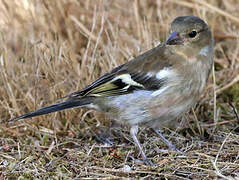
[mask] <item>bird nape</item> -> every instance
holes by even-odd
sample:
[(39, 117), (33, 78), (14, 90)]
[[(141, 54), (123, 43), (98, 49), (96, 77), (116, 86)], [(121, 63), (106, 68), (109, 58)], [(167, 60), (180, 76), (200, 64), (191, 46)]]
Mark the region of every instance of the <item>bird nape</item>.
[(175, 119), (179, 118), (193, 106), (199, 98), (204, 88), (213, 64), (213, 41), (210, 29), (206, 23), (198, 17), (192, 16), (181, 16), (173, 20), (170, 31), (171, 33), (167, 41), (148, 51), (140, 55), (128, 62), (114, 69), (100, 78), (84, 89), (68, 95), (66, 101), (31, 112), (12, 119), (13, 120), (18, 120), (32, 117), (72, 108), (81, 107), (85, 107), (105, 112), (110, 118), (124, 124), (128, 124), (131, 128), (130, 133), (135, 143), (139, 149), (145, 163), (151, 165), (153, 164), (147, 157), (137, 137), (138, 125), (143, 124), (154, 129), (159, 136), (168, 146), (171, 150), (178, 151), (174, 145), (164, 138), (159, 129), (175, 123)]

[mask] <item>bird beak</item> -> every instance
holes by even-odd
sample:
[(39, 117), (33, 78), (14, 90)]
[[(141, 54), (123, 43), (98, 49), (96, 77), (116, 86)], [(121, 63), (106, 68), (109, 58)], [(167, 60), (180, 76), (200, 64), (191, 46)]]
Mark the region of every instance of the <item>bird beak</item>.
[(166, 43), (168, 45), (178, 45), (183, 44), (183, 40), (182, 39), (178, 34), (177, 32), (173, 32), (173, 34), (172, 32)]

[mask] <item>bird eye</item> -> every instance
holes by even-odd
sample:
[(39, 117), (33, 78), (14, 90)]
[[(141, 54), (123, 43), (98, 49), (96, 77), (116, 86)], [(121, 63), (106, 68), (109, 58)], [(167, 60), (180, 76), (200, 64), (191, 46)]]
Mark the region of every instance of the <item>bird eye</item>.
[(188, 34), (190, 38), (194, 38), (197, 34), (198, 33), (194, 30), (192, 31)]

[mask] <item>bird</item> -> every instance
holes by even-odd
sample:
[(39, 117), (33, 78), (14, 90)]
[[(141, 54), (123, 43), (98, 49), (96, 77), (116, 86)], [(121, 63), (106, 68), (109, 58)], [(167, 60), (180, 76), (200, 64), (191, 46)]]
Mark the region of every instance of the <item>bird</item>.
[(200, 18), (196, 16), (179, 16), (174, 19), (170, 26), (170, 36), (166, 41), (143, 53), (131, 60), (115, 68), (81, 90), (69, 94), (65, 96), (65, 100), (59, 103), (42, 108), (38, 110), (21, 115), (11, 120), (18, 120), (55, 112), (71, 108), (75, 108), (84, 107), (103, 112), (113, 120), (130, 127), (130, 134), (134, 142), (137, 146), (145, 163), (151, 165), (152, 163), (147, 157), (137, 137), (138, 127), (142, 125), (153, 129), (168, 146), (171, 150), (177, 148), (161, 134), (161, 128), (170, 126), (175, 124), (177, 119), (181, 117), (195, 105), (203, 91), (212, 68), (213, 60), (213, 47), (214, 45), (212, 33), (208, 25)]

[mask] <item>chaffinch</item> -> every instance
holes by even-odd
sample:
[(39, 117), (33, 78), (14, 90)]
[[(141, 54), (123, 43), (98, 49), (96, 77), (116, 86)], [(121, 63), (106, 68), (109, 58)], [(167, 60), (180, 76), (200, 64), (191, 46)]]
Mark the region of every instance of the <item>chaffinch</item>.
[(213, 64), (213, 40), (211, 32), (208, 26), (203, 20), (198, 17), (192, 16), (181, 16), (173, 20), (170, 30), (171, 34), (167, 41), (148, 51), (140, 55), (128, 62), (115, 68), (111, 72), (107, 73), (91, 84), (82, 90), (69, 94), (64, 102), (52, 105), (14, 118), (16, 120), (28, 118), (76, 107), (86, 107), (105, 112), (110, 118), (127, 125), (131, 126), (130, 133), (135, 143), (138, 147), (145, 162), (151, 164), (147, 158), (137, 138), (138, 124), (144, 124), (154, 129), (164, 142), (172, 149), (176, 149), (168, 140), (164, 138), (158, 129), (175, 123), (175, 119), (180, 117), (192, 107), (198, 99), (204, 88)]

